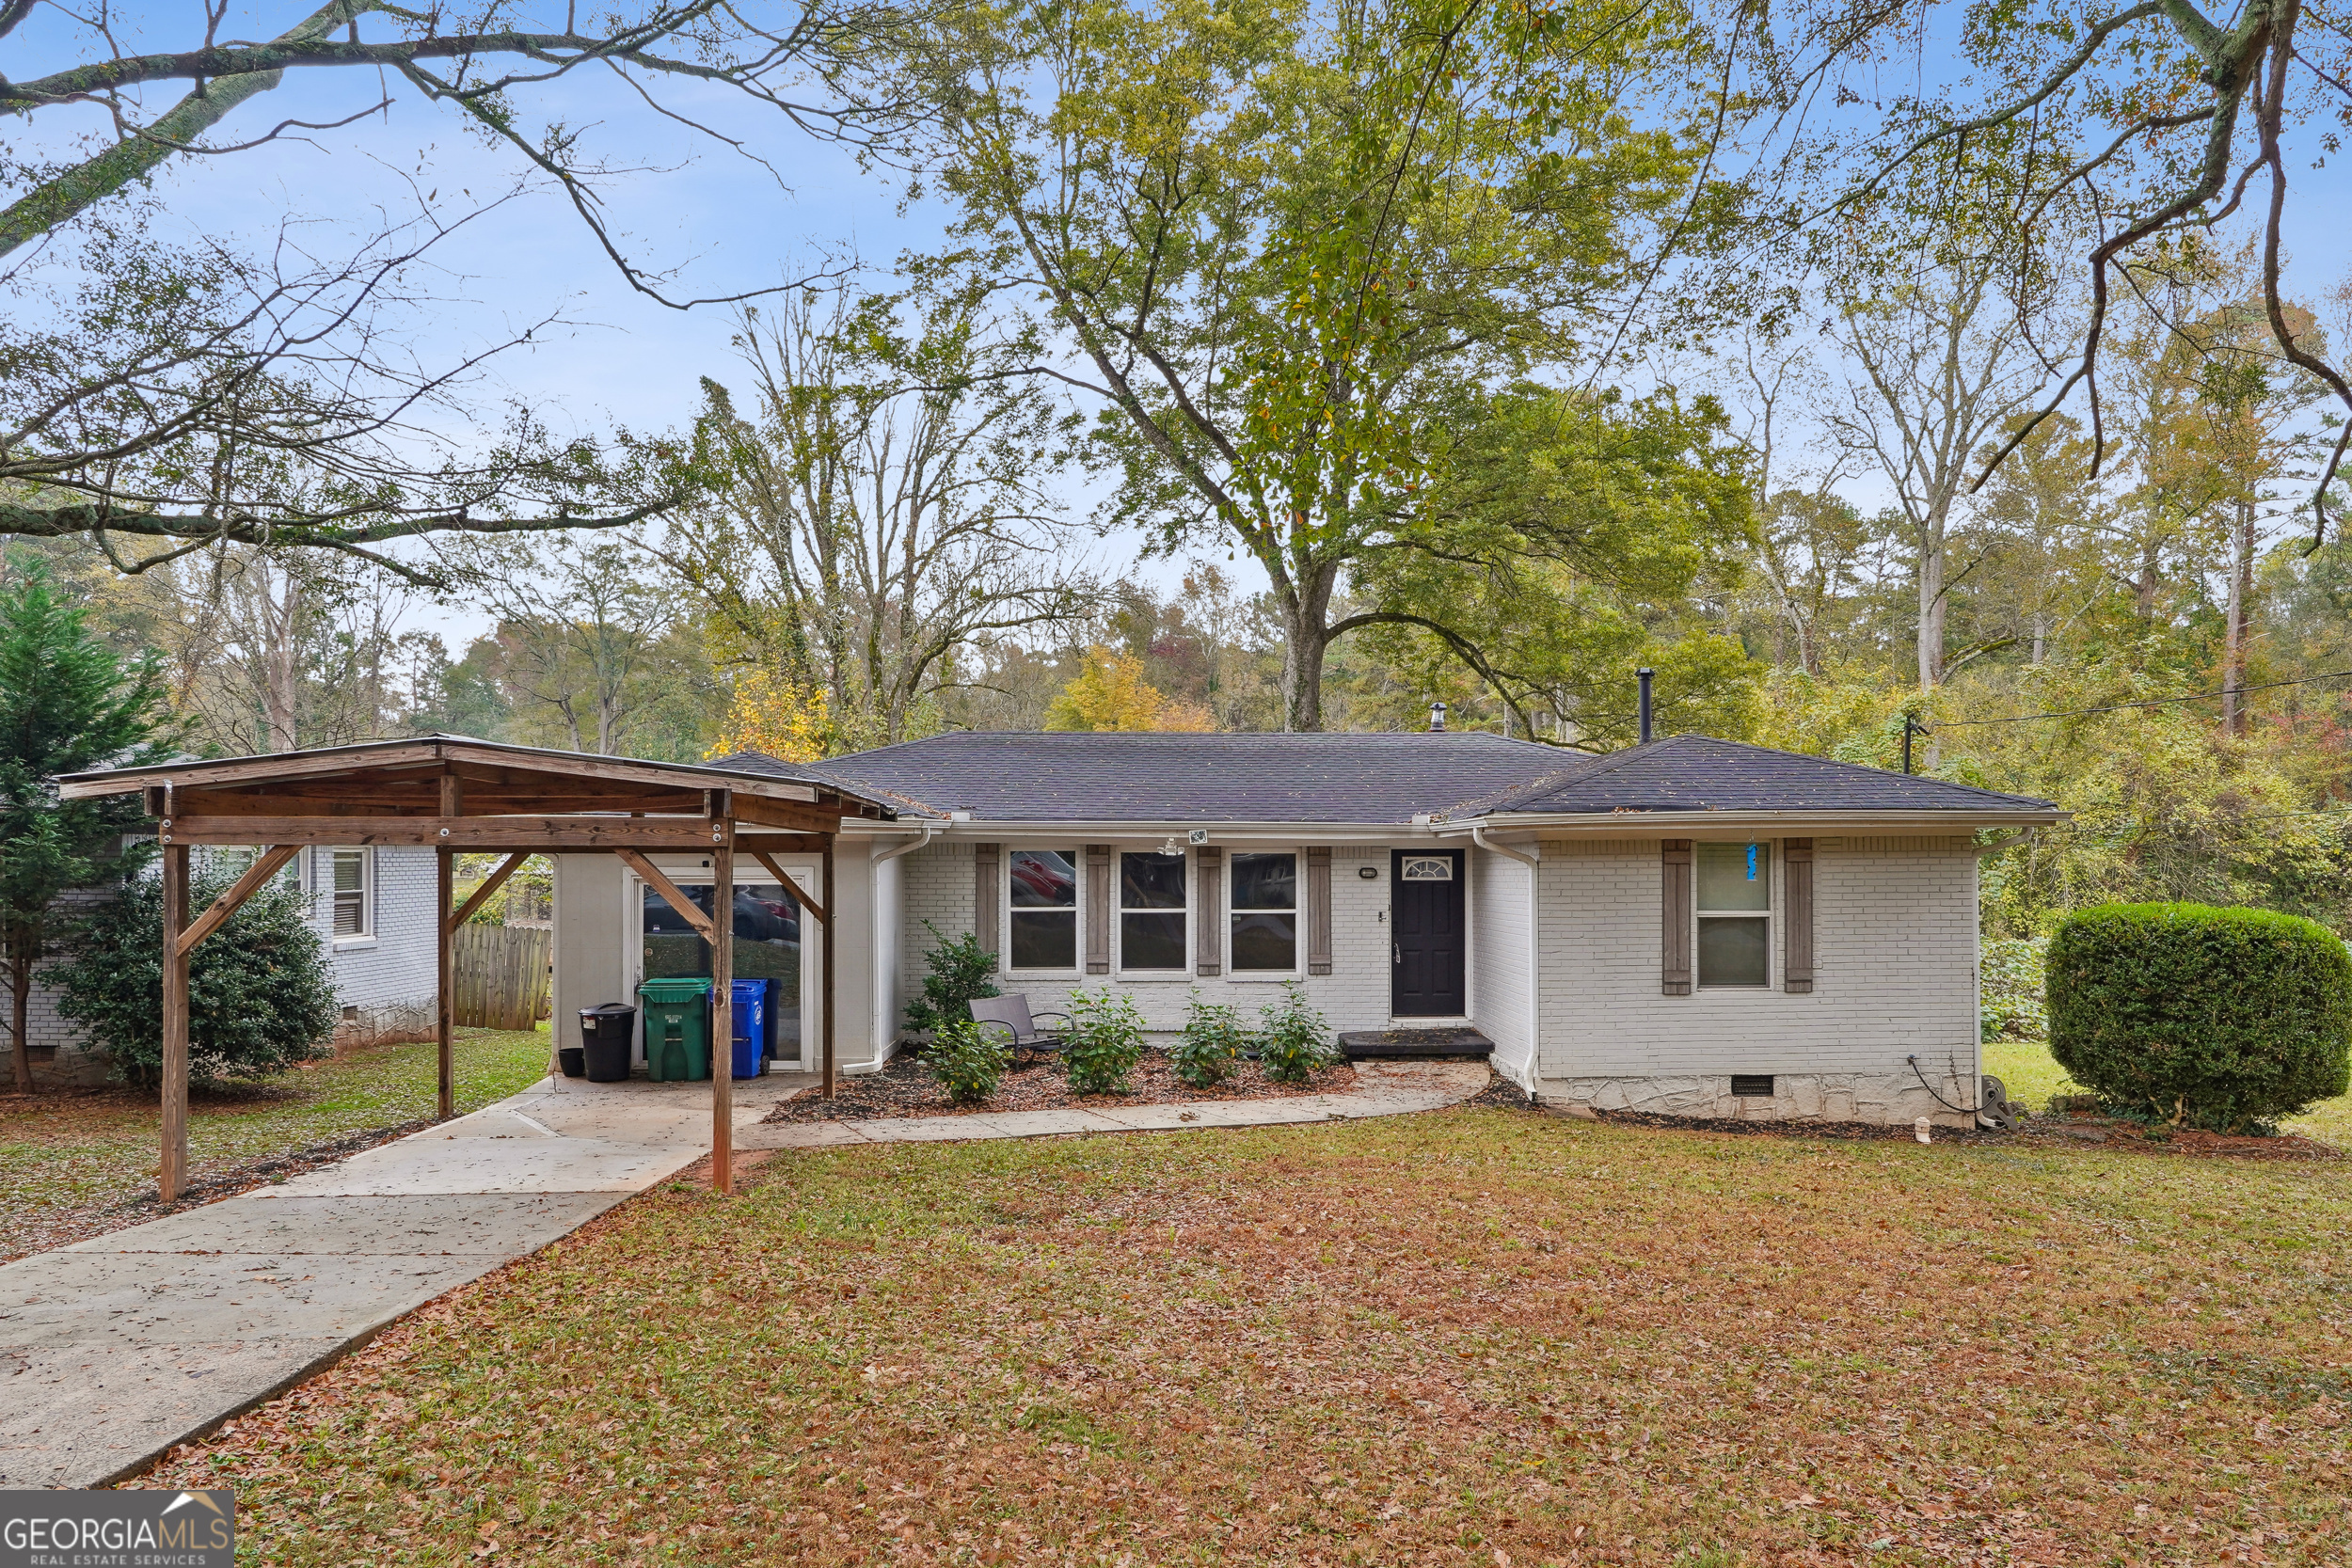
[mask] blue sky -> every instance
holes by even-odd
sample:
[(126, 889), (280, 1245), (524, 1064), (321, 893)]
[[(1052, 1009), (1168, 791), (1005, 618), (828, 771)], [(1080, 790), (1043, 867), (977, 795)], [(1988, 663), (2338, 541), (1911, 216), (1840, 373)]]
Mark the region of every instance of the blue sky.
[[(937, 243), (946, 216), (936, 204), (902, 211), (890, 181), (729, 91), (689, 84), (664, 85), (663, 102), (759, 149), (775, 172), (661, 118), (603, 73), (583, 73), (518, 98), (531, 123), (558, 119), (583, 128), (587, 156), (647, 169), (604, 182), (611, 224), (641, 264), (676, 270), (679, 293), (720, 294), (769, 286), (819, 265), (824, 253), (857, 253), (885, 279), (900, 250)], [(553, 310), (572, 323), (528, 348), (500, 356), (483, 390), (524, 397), (579, 430), (675, 428), (692, 418), (701, 375), (731, 375), (726, 309), (670, 310), (629, 291), (559, 195), (542, 189), (490, 214), (441, 254), (443, 303), (410, 328), (428, 357), (447, 357), (499, 340)], [(348, 127), (228, 156), (181, 160), (162, 177), (171, 225), (256, 239), (289, 216), (315, 220), (320, 244), (414, 210), (406, 174), (455, 208), (509, 186), (523, 165), (513, 151), (485, 148), (450, 110), (430, 105), (396, 84), (390, 111)], [(249, 138), (282, 119), (336, 120), (376, 100), (373, 72), (339, 70), (292, 72), (283, 86), (250, 102), (215, 133), (222, 140)], [(2315, 292), (2344, 277), (2346, 186), (2341, 171), (2292, 168), (2296, 286)], [(71, 62), (86, 40), (47, 8), (0, 46), (0, 71), (20, 81)], [(119, 19), (126, 47), (185, 47), (201, 24), (194, 6), (133, 8)], [(59, 147), (67, 134), (104, 135), (97, 110), (44, 111), (34, 141), (21, 120), (0, 128), (19, 148)], [(306, 11), (296, 3), (232, 11), (222, 36), (258, 38), (278, 33)], [(437, 618), (454, 639), (476, 623), (462, 612)], [(1104, 556), (1123, 563), (1133, 548), (1114, 539)], [(169, 85), (155, 92), (158, 106), (179, 95)]]

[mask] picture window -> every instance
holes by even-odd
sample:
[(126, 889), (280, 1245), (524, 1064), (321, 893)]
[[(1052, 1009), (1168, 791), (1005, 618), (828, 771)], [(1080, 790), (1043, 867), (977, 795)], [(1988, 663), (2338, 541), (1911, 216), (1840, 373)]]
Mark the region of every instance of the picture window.
[(1186, 964), (1186, 856), (1128, 851), (1120, 856), (1120, 963), (1127, 971), (1182, 971)]
[(1771, 865), (1769, 843), (1703, 843), (1696, 845), (1697, 982), (1701, 988), (1764, 988), (1770, 985)]
[(1078, 852), (1075, 848), (1013, 850), (1009, 858), (1009, 967), (1015, 971), (1073, 971), (1078, 965)]
[(1240, 852), (1232, 855), (1230, 924), (1232, 968), (1238, 973), (1294, 972), (1297, 967), (1297, 858), (1295, 854)]

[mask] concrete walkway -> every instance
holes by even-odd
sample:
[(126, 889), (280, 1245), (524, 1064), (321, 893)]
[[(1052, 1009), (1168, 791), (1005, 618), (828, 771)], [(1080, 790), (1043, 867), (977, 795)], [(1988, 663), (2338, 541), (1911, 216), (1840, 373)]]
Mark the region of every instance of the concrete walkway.
[[(708, 1154), (709, 1090), (699, 1085), (590, 1085), (553, 1078), (476, 1113), (270, 1187), (0, 1267), (0, 1488), (92, 1487), (136, 1473), (163, 1453), (298, 1383), (417, 1307), (539, 1248)], [(781, 1074), (735, 1085), (739, 1150), (1320, 1122), (1440, 1108), (1481, 1091), (1490, 1079), (1480, 1063), (1360, 1064), (1357, 1091), (1276, 1100), (856, 1122), (761, 1124), (775, 1102), (811, 1085), (811, 1075)]]
[[(302, 1380), (420, 1305), (547, 1244), (709, 1152), (707, 1085), (592, 1085), (554, 1077), (485, 1109), (278, 1184), (0, 1267), (0, 1487), (89, 1487), (135, 1473), (164, 1452)], [(738, 1128), (755, 1125), (778, 1101), (812, 1084), (811, 1075), (787, 1073), (735, 1085)]]

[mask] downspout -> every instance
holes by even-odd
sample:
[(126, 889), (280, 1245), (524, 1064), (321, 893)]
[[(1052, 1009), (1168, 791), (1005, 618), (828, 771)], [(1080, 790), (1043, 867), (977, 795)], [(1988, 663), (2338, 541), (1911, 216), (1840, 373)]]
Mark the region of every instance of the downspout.
[[(891, 979), (876, 962), (870, 979), (869, 1053), (876, 1071), (885, 1065), (895, 1051), (897, 1037), (890, 1003)], [(946, 823), (937, 818), (921, 822), (918, 836), (878, 853), (869, 852), (869, 869), (920, 849), (931, 843)], [(895, 945), (884, 942), (882, 927), (885, 913), (878, 877), (869, 879), (869, 954), (896, 953)]]
[(927, 847), (947, 823), (934, 819), (921, 823), (919, 837), (879, 853), (869, 854), (869, 863), (877, 865)]
[(1532, 852), (1487, 840), (1484, 822), (1474, 821), (1470, 824), (1470, 839), (1477, 847), (1522, 863), (1530, 869), (1528, 1004), (1527, 1026), (1530, 1054), (1520, 1087), (1534, 1101), (1540, 1060), (1539, 1035), (1540, 999), (1539, 883), (1541, 849)]

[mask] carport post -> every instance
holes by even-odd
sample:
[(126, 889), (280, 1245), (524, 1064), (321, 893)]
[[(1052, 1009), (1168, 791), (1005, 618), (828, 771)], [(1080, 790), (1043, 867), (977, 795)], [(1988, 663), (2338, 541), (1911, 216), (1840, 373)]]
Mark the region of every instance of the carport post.
[(189, 956), (181, 940), (186, 918), (189, 875), (188, 847), (168, 842), (169, 822), (163, 825), (167, 839), (162, 851), (162, 938), (163, 977), (159, 1192), (162, 1203), (176, 1202), (184, 1183), (187, 1164), (189, 992)]
[[(453, 1117), (453, 925), (454, 851), (444, 845), (437, 849), (437, 896), (435, 921), (437, 973), (437, 1117), (445, 1121)], [(463, 813), (463, 784), (453, 768), (444, 771), (439, 782), (439, 809), (443, 818), (454, 818)]]
[(437, 964), (437, 1118), (448, 1121), (453, 1115), (453, 928), (449, 918), (453, 895), (453, 854), (446, 847), (437, 851), (437, 911), (436, 926)]
[(822, 1076), (822, 1098), (827, 1101), (834, 1099), (836, 1073), (835, 1015), (835, 983), (838, 927), (834, 850), (837, 835), (827, 833), (822, 853), (822, 899), (825, 912), (821, 931), (823, 963), (821, 984)]
[(710, 1043), (713, 1121), (712, 1182), (714, 1190), (723, 1194), (732, 1192), (732, 1094), (733, 1030), (731, 988), (733, 977), (733, 848), (730, 835), (713, 846), (711, 859), (713, 891), (711, 919), (712, 1008)]

